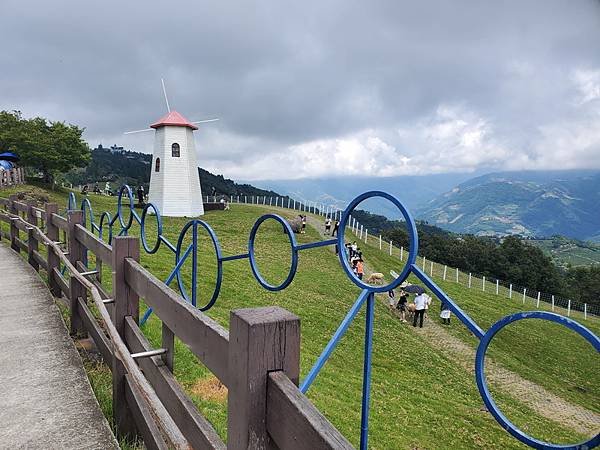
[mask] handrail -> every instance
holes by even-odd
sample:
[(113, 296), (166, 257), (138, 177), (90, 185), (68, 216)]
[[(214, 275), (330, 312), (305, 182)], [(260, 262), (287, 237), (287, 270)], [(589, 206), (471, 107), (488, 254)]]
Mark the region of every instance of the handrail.
[(107, 332), (112, 342), (114, 356), (121, 361), (131, 378), (133, 382), (147, 402), (151, 413), (165, 438), (170, 448), (181, 449), (191, 448), (189, 444), (154, 391), (131, 355), (113, 323), (105, 305), (96, 286), (83, 276), (79, 272), (66, 257), (59, 245), (51, 240), (36, 226), (28, 223), (20, 217), (9, 213), (8, 217), (16, 217), (21, 221), (28, 224), (33, 229), (37, 239), (41, 241), (56, 254), (73, 277), (90, 292), (92, 298), (105, 324)]

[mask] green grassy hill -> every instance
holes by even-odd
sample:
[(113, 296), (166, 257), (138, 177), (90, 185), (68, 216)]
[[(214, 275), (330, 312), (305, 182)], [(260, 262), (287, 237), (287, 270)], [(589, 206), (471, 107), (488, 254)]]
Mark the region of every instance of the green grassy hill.
[[(376, 305), (370, 432), (370, 447), (374, 449), (470, 449), (475, 448), (500, 449), (524, 447), (505, 432), (485, 409), (476, 387), (468, 352), (456, 353), (460, 346), (449, 347), (447, 342), (462, 342), (468, 351), (476, 342), (455, 318), (451, 327), (436, 335), (438, 303), (434, 304), (426, 328), (419, 330), (401, 323), (385, 304), (385, 296), (380, 296)], [(301, 251), (297, 277), (285, 291), (274, 293), (262, 289), (253, 277), (247, 260), (225, 262), (222, 295), (208, 314), (227, 327), (230, 309), (278, 304), (301, 317), (302, 334), (301, 377), (305, 376), (360, 292), (347, 278), (330, 247)], [(491, 348), (491, 356), (497, 364), (543, 387), (571, 404), (599, 412), (600, 398), (597, 376), (600, 366), (597, 356), (590, 347), (571, 333), (543, 324), (528, 324), (501, 335)], [(362, 311), (307, 394), (340, 431), (356, 445), (359, 439), (364, 316)], [(226, 436), (226, 394), (210, 374), (178, 341), (175, 359), (175, 374), (194, 401), (222, 435)], [(536, 437), (560, 443), (579, 441), (586, 437), (586, 433), (568, 425), (568, 421), (546, 417), (521, 399), (526, 393), (496, 388), (492, 385), (496, 399), (507, 416)], [(246, 253), (249, 230), (265, 208), (233, 204), (228, 212), (209, 212), (203, 218), (217, 233), (225, 255)], [(260, 269), (271, 283), (284, 280), (289, 266), (289, 246), (280, 226), (268, 220), (260, 229), (256, 244)], [(520, 309), (519, 305), (451, 283), (439, 283), (485, 330), (501, 316)], [(202, 277), (199, 303), (208, 299), (212, 292), (215, 274), (214, 252), (207, 236), (203, 236), (201, 256), (197, 264)], [(174, 264), (174, 255), (163, 246), (157, 255), (142, 254), (141, 263), (160, 278), (166, 278)], [(94, 387), (105, 411), (110, 412), (110, 375), (107, 367), (88, 365)], [(373, 247), (363, 246), (367, 265), (387, 274), (391, 268), (399, 272), (400, 262)], [(163, 233), (174, 243), (186, 220), (164, 218)], [(103, 210), (115, 211), (115, 198), (90, 195), (96, 216)], [(143, 330), (158, 346), (161, 330), (159, 320), (153, 315)], [(306, 235), (296, 236), (301, 243), (321, 239), (319, 232), (309, 227)], [(65, 207), (67, 192), (46, 194)], [(585, 324), (598, 333), (600, 326), (589, 320)], [(293, 212), (278, 209), (278, 213), (291, 218)], [(154, 224), (149, 224), (148, 236), (153, 236)], [(188, 261), (182, 271), (192, 273)], [(131, 234), (139, 234), (139, 226), (134, 226)], [(111, 276), (107, 271), (103, 279), (109, 281)], [(0, 195), (7, 195), (13, 191), (3, 190)]]

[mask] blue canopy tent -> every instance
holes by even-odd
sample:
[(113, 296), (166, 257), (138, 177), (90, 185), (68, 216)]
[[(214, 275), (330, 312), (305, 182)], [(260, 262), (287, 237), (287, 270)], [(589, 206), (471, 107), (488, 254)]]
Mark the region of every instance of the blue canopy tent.
[(4, 160), (0, 160), (0, 169), (7, 170), (14, 168), (14, 164), (12, 162)]
[(16, 162), (20, 160), (20, 157), (16, 154), (12, 152), (3, 152), (5, 153), (0, 153), (0, 161), (5, 161)]

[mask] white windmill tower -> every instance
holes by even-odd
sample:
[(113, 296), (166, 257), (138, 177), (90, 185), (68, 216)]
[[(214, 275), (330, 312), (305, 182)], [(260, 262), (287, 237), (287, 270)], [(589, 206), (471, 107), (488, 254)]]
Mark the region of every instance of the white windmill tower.
[(127, 134), (154, 130), (155, 133), (149, 193), (149, 201), (158, 208), (162, 216), (173, 217), (193, 217), (203, 215), (204, 211), (193, 132), (199, 128), (194, 124), (215, 121), (219, 119), (210, 119), (201, 121), (191, 122), (182, 115), (170, 108), (163, 79), (161, 80), (168, 113), (151, 125), (149, 129), (128, 132)]

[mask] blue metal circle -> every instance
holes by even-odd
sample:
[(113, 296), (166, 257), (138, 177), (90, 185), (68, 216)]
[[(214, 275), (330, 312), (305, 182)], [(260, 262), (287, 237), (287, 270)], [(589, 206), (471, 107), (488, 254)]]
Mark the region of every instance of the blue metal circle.
[(103, 240), (103, 234), (104, 220), (106, 217), (106, 222), (108, 226), (109, 231), (108, 240), (109, 245), (112, 241), (112, 223), (111, 225), (112, 219), (110, 213), (104, 211), (100, 217), (99, 225), (98, 230), (98, 235), (100, 240)]
[(72, 192), (70, 192), (68, 198), (68, 203), (67, 210), (73, 210), (76, 206), (77, 203), (76, 200), (75, 194)]
[[(161, 242), (160, 236), (162, 235), (162, 220), (159, 212), (157, 208), (151, 203), (147, 203), (143, 209), (140, 224), (141, 229), (140, 231), (142, 244), (144, 249), (147, 253), (152, 254), (157, 252), (160, 246)], [(150, 208), (154, 211), (154, 215), (156, 216), (157, 226), (157, 234), (156, 241), (155, 245), (151, 248), (148, 246), (145, 234), (146, 229), (145, 224), (147, 215)]]
[[(402, 203), (395, 197), (383, 191), (370, 191), (362, 194), (352, 200), (343, 213), (339, 225), (337, 242), (338, 248), (338, 254), (342, 267), (352, 282), (361, 288), (373, 292), (386, 292), (397, 287), (409, 276), (412, 264), (416, 261), (416, 257), (418, 252), (418, 237), (415, 223), (412, 217)], [(399, 209), (403, 216), (407, 225), (410, 249), (408, 258), (404, 267), (397, 279), (384, 286), (376, 287), (363, 282), (354, 274), (346, 257), (344, 251), (346, 226), (350, 215), (356, 206), (365, 200), (374, 197), (379, 197), (384, 198), (390, 201)]]
[[(134, 202), (132, 192), (128, 185), (124, 184), (120, 188), (118, 196), (117, 211), (117, 216), (120, 224), (123, 230), (127, 230), (131, 227), (133, 220)], [(122, 203), (122, 198), (124, 191), (126, 191), (129, 199), (129, 210), (130, 214), (127, 223), (123, 220)]]
[[(248, 245), (248, 250), (251, 269), (256, 279), (262, 287), (270, 291), (278, 291), (287, 287), (292, 281), (296, 273), (298, 262), (298, 253), (296, 240), (290, 225), (284, 218), (276, 214), (265, 214), (258, 219), (253, 226), (250, 233)], [(282, 225), (288, 237), (292, 251), (291, 264), (290, 270), (286, 279), (280, 285), (272, 285), (263, 278), (258, 268), (255, 253), (255, 240), (257, 232), (261, 224), (268, 219), (274, 219)]]
[(186, 290), (180, 273), (182, 269), (177, 270), (176, 276), (179, 289), (182, 296), (196, 307), (197, 277), (197, 269), (196, 262), (198, 246), (197, 237), (197, 233), (198, 225), (202, 226), (208, 233), (213, 243), (217, 261), (217, 275), (215, 288), (211, 298), (205, 306), (197, 308), (204, 312), (211, 308), (217, 300), (221, 287), (223, 275), (222, 254), (219, 242), (215, 233), (207, 223), (201, 220), (195, 219), (188, 222), (182, 229), (178, 239), (175, 256), (175, 264), (177, 265), (180, 260), (183, 241), (188, 230), (192, 228), (193, 232), (192, 249), (193, 254), (192, 281), (192, 298), (189, 297)]
[[(94, 219), (93, 210), (90, 202), (88, 198), (84, 198), (82, 201), (81, 205), (81, 209), (83, 213), (83, 225), (86, 229), (87, 227), (87, 218), (89, 214), (90, 230), (90, 231), (94, 232)], [(89, 211), (88, 215), (85, 211)]]
[(487, 386), (484, 372), (485, 354), (493, 337), (503, 328), (513, 322), (525, 319), (539, 319), (551, 321), (563, 325), (576, 332), (588, 341), (596, 351), (600, 353), (600, 340), (595, 334), (585, 327), (572, 319), (554, 313), (539, 311), (517, 313), (507, 316), (498, 321), (488, 330), (480, 341), (477, 351), (475, 368), (477, 386), (486, 406), (500, 425), (518, 440), (532, 447), (540, 449), (590, 449), (600, 445), (600, 433), (587, 441), (577, 444), (553, 444), (538, 440), (528, 435), (515, 426), (499, 409), (493, 400)]

